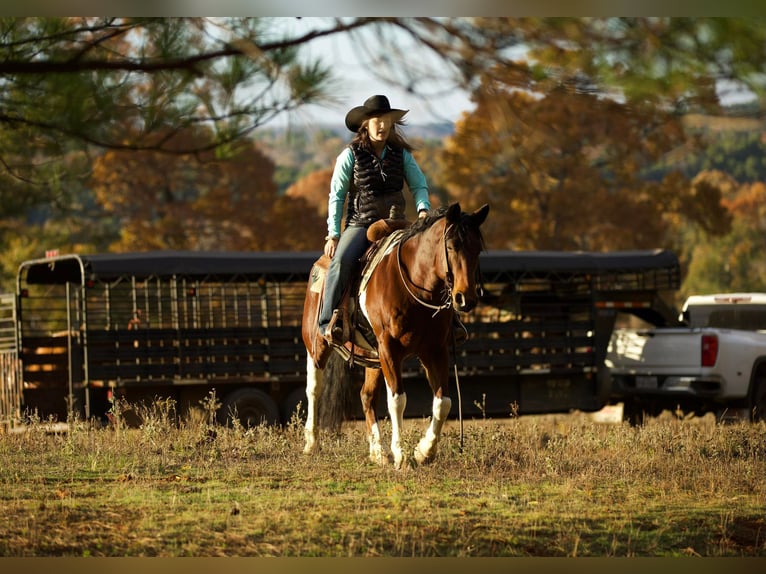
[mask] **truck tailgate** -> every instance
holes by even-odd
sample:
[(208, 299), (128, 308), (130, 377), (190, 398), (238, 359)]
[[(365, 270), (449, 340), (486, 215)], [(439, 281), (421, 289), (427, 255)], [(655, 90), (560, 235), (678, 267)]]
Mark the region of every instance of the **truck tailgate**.
[(700, 366), (702, 330), (689, 328), (669, 329), (658, 330), (645, 330), (619, 329), (614, 331), (608, 348), (607, 364), (615, 372), (629, 372), (634, 369), (639, 369), (643, 372), (650, 372), (655, 369), (665, 372), (676, 372), (688, 370), (699, 370)]

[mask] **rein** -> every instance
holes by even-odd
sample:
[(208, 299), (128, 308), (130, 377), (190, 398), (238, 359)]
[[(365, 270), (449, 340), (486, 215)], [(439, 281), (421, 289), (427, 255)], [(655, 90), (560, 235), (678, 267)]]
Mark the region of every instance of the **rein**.
[(459, 436), (459, 451), (462, 455), (464, 447), (464, 433), (462, 409), (462, 398), (459, 379), (455, 335), (453, 329), (452, 338), (452, 350), (455, 382), (458, 401)]
[(449, 309), (452, 305), (452, 299), (451, 294), (452, 290), (453, 276), (450, 266), (447, 254), (446, 240), (447, 234), (452, 225), (445, 227), (443, 239), (445, 258), (447, 269), (445, 280), (447, 288), (445, 295), (445, 302), (440, 305), (435, 305), (423, 300), (412, 291), (404, 275), (403, 267), (401, 259), (401, 246), (403, 242), (397, 243), (397, 265), (402, 282), (410, 296), (419, 304), (427, 308), (435, 310), (433, 317), (444, 309)]

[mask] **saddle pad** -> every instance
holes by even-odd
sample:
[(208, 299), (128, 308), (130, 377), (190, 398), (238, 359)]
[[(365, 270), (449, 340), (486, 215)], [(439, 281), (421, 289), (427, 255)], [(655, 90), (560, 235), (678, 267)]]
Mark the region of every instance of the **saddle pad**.
[(373, 255), (362, 271), (360, 281), (358, 292), (359, 294), (363, 293), (366, 289), (367, 284), (373, 272), (384, 256), (391, 252), (392, 249), (399, 243), (405, 230), (401, 229), (393, 232), (379, 242)]

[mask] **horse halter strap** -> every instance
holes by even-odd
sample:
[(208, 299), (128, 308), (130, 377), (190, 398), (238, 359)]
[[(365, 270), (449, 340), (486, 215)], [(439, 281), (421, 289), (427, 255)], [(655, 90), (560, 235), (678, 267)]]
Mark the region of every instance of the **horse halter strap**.
[(427, 308), (435, 310), (434, 317), (439, 311), (452, 307), (452, 299), (451, 294), (454, 277), (450, 267), (446, 243), (447, 234), (452, 225), (445, 226), (443, 238), (446, 267), (447, 267), (445, 282), (447, 287), (445, 301), (442, 305), (434, 305), (425, 301), (419, 297), (412, 291), (404, 274), (401, 258), (401, 248), (402, 242), (398, 242), (396, 251), (397, 259), (397, 264), (401, 280), (410, 296), (419, 304)]

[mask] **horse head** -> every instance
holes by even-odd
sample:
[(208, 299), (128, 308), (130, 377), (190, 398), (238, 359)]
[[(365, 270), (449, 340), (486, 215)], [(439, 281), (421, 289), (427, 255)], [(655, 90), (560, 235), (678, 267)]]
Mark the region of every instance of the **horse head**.
[(487, 217), (490, 205), (486, 204), (472, 213), (462, 212), (459, 202), (449, 206), (445, 219), (444, 244), (446, 255), (446, 278), (451, 291), (452, 303), (459, 312), (468, 312), (474, 309), (478, 303), (479, 293), (477, 287), (477, 273), (480, 253), (483, 249), (484, 245), (480, 227)]

